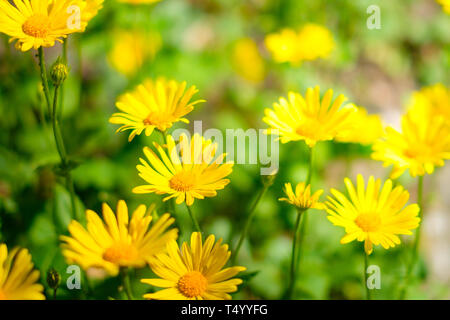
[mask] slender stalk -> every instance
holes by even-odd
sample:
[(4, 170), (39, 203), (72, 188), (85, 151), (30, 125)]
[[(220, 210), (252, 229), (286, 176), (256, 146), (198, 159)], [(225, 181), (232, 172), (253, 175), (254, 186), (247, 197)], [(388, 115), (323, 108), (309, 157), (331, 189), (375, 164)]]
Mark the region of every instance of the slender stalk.
[(312, 147), (310, 148), (309, 149), (309, 162), (308, 173), (306, 181), (306, 185), (311, 184), (312, 177), (313, 173), (313, 164), (314, 148)]
[(291, 257), (290, 274), (290, 279), (289, 284), (286, 295), (287, 299), (291, 299), (294, 290), (296, 277), (298, 268), (297, 267), (297, 261), (299, 252), (297, 247), (299, 243), (300, 226), (304, 210), (300, 210), (297, 212), (297, 216), (294, 231), (294, 237), (293, 241)]
[(418, 198), (418, 204), (420, 209), (419, 213), (419, 217), (421, 220), (417, 229), (416, 230), (416, 234), (413, 246), (413, 250), (411, 259), (406, 271), (405, 280), (403, 285), (400, 291), (400, 298), (401, 300), (405, 299), (408, 287), (412, 272), (416, 264), (419, 254), (419, 249), (421, 234), (421, 227), (423, 223), (423, 181), (424, 177), (419, 175), (417, 188)]
[[(60, 101), (59, 103), (58, 116), (60, 120), (62, 117), (64, 102), (65, 91), (64, 88), (64, 81), (61, 85), (61, 88)], [(67, 38), (63, 40), (62, 51), (62, 59), (63, 63), (67, 65), (67, 61), (68, 43), (69, 37), (67, 37)]]
[(232, 263), (235, 264), (235, 263), (244, 240), (246, 237), (252, 220), (255, 213), (255, 209), (256, 209), (260, 201), (268, 188), (268, 186), (264, 185), (260, 190), (257, 197), (249, 211), (246, 223), (242, 232), (240, 238), (236, 247), (234, 251), (233, 249)]
[(57, 288), (54, 288), (53, 291), (53, 300), (56, 300), (57, 292)]
[(122, 281), (123, 287), (129, 301), (130, 300), (134, 300), (131, 288), (130, 281), (129, 271), (128, 268), (121, 268), (120, 270)]
[(196, 230), (197, 231), (201, 233), (202, 232), (197, 220), (194, 215), (192, 211), (191, 207), (186, 204), (187, 209), (194, 226)]
[(371, 290), (369, 288), (367, 283), (368, 277), (367, 268), (368, 270), (369, 262), (369, 258), (368, 254), (364, 251), (363, 250), (364, 254), (364, 271), (363, 269), (364, 275), (364, 283), (366, 294), (366, 299), (368, 300), (372, 300), (371, 294)]
[(44, 52), (42, 47), (39, 47), (38, 52), (40, 70), (40, 74), (44, 93), (49, 115), (51, 116), (52, 115), (51, 104), (50, 92), (48, 83), (46, 67), (45, 62)]

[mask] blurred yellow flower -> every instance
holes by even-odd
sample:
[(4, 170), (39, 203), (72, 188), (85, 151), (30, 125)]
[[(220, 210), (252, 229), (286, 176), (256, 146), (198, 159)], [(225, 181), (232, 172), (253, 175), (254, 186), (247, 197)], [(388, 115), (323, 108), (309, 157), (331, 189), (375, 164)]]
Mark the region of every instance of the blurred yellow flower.
[(69, 34), (82, 31), (86, 28), (86, 22), (82, 20), (78, 22), (74, 20), (72, 24), (67, 23), (73, 20), (71, 6), (76, 5), (83, 11), (85, 4), (80, 0), (61, 0), (57, 2), (46, 0), (16, 0), (14, 5), (8, 1), (2, 0), (0, 3), (0, 32), (5, 34), (11, 37), (10, 42), (17, 40), (16, 47), (22, 51), (27, 51), (32, 48), (37, 49), (41, 47), (53, 47), (56, 41), (62, 42), (62, 38), (66, 38)]
[(372, 158), (376, 160), (383, 161), (385, 166), (393, 165), (393, 170), (391, 174), (391, 178), (395, 179), (404, 173), (405, 170), (409, 170), (411, 176), (422, 176), (426, 174), (433, 174), (435, 166), (444, 166), (444, 159), (450, 159), (450, 128), (446, 123), (443, 117), (440, 117), (431, 115), (423, 109), (415, 108), (402, 117), (402, 131), (400, 132), (391, 127), (386, 128), (386, 137), (381, 139), (374, 143), (373, 148)]
[(320, 58), (327, 58), (335, 47), (335, 45), (332, 34), (327, 28), (317, 24), (309, 23), (301, 28), (298, 33), (294, 30), (286, 28), (277, 33), (273, 33), (266, 36), (265, 41), (266, 46), (271, 53), (275, 61), (280, 63), (289, 62), (293, 65), (299, 65), (302, 61), (309, 60), (314, 60)]
[(230, 252), (227, 245), (222, 245), (222, 239), (219, 239), (216, 243), (214, 235), (210, 235), (203, 245), (201, 233), (195, 231), (191, 236), (190, 247), (185, 241), (180, 249), (174, 240), (169, 242), (167, 246), (167, 254), (158, 255), (156, 260), (151, 265), (152, 270), (159, 278), (153, 279), (142, 279), (141, 282), (157, 287), (166, 288), (154, 293), (145, 294), (144, 298), (150, 299), (167, 300), (231, 300), (229, 293), (237, 291), (237, 286), (242, 283), (242, 279), (234, 278), (240, 272), (246, 270), (246, 267), (236, 266), (228, 267), (223, 269), (230, 256)]
[(401, 243), (400, 238), (397, 236), (401, 234), (410, 235), (413, 233), (409, 231), (418, 227), (420, 220), (418, 216), (419, 212), (419, 207), (416, 203), (405, 206), (409, 198), (409, 192), (404, 190), (402, 186), (393, 187), (392, 181), (387, 179), (380, 191), (381, 183), (380, 179), (375, 180), (373, 176), (370, 176), (366, 189), (364, 178), (358, 174), (356, 190), (350, 179), (344, 179), (348, 192), (349, 198), (333, 188), (331, 191), (335, 199), (329, 196), (326, 203), (328, 215), (328, 219), (335, 225), (345, 228), (346, 235), (341, 239), (341, 243), (345, 244), (355, 240), (360, 241), (364, 241), (364, 246), (366, 254), (371, 254), (373, 250), (373, 245), (377, 245), (381, 244), (383, 248), (387, 249)]
[(108, 56), (108, 59), (112, 66), (119, 72), (125, 75), (133, 75), (142, 66), (146, 59), (153, 59), (162, 46), (162, 42), (160, 34), (156, 32), (143, 32), (136, 30), (131, 32), (127, 31), (120, 31), (114, 32), (114, 42), (113, 47)]
[(232, 56), (233, 66), (237, 73), (243, 78), (249, 81), (254, 83), (258, 83), (264, 80), (265, 74), (265, 69), (264, 60), (259, 52), (257, 44), (250, 38), (243, 38), (236, 42), (235, 47), (234, 45)]
[(324, 204), (320, 203), (319, 199), (324, 190), (319, 190), (312, 194), (311, 193), (311, 186), (307, 185), (305, 188), (305, 183), (303, 182), (297, 184), (295, 190), (295, 194), (292, 188), (291, 183), (285, 183), (285, 193), (288, 198), (280, 198), (279, 201), (284, 201), (289, 203), (292, 205), (296, 206), (298, 210), (304, 211), (310, 208), (319, 209), (325, 209)]
[(437, 2), (438, 3), (442, 5), (444, 12), (447, 12), (445, 13), (450, 14), (450, 0), (436, 0)]
[(185, 201), (188, 206), (193, 204), (195, 198), (200, 199), (204, 199), (204, 197), (213, 197), (217, 195), (216, 190), (222, 190), (231, 180), (223, 179), (232, 172), (233, 163), (229, 162), (223, 163), (226, 154), (215, 155), (218, 145), (210, 140), (206, 140), (198, 134), (194, 134), (190, 142), (186, 134), (181, 134), (179, 142), (179, 149), (180, 157), (177, 150), (177, 146), (172, 136), (167, 135), (167, 144), (164, 146), (167, 152), (163, 150), (162, 146), (155, 143), (159, 156), (148, 147), (144, 147), (144, 153), (150, 163), (140, 158), (142, 165), (138, 165), (139, 176), (150, 184), (136, 187), (133, 190), (134, 193), (143, 194), (147, 193), (166, 194), (169, 195), (162, 200), (166, 201), (172, 198), (176, 198), (176, 203), (180, 204)]
[(383, 125), (381, 119), (379, 115), (372, 114), (368, 114), (366, 110), (362, 107), (358, 107), (356, 113), (352, 116), (353, 127), (348, 130), (344, 130), (337, 135), (336, 141), (347, 143), (358, 143), (364, 145), (368, 145), (372, 144), (384, 134)]
[(425, 112), (429, 114), (426, 116), (440, 116), (444, 117), (447, 123), (450, 124), (450, 89), (438, 82), (437, 84), (430, 86), (425, 87), (418, 91), (413, 93), (411, 100), (408, 106), (409, 112), (414, 113), (418, 113)]
[(152, 216), (147, 214), (145, 205), (140, 205), (133, 213), (130, 221), (126, 203), (122, 200), (117, 203), (117, 216), (105, 202), (102, 207), (104, 223), (95, 212), (90, 210), (86, 210), (87, 224), (87, 230), (78, 222), (73, 219), (68, 228), (71, 236), (61, 236), (63, 253), (68, 263), (76, 263), (86, 270), (90, 268), (101, 268), (113, 276), (117, 275), (120, 267), (143, 267), (148, 263), (158, 254), (164, 251), (169, 240), (175, 240), (178, 235), (178, 229), (166, 230), (173, 224), (174, 220), (169, 214), (164, 214), (150, 227)]
[(186, 86), (186, 82), (180, 83), (174, 80), (167, 80), (160, 78), (155, 81), (151, 80), (147, 80), (136, 88), (133, 92), (121, 96), (116, 104), (117, 108), (123, 112), (113, 114), (109, 120), (110, 123), (119, 124), (123, 124), (116, 132), (121, 132), (127, 130), (132, 130), (128, 140), (131, 141), (136, 135), (140, 135), (145, 130), (145, 135), (150, 136), (155, 128), (163, 132), (172, 127), (173, 123), (180, 121), (190, 123), (184, 116), (193, 110), (195, 104), (203, 102), (205, 100), (197, 100), (193, 102), (189, 102), (193, 95), (198, 92), (195, 86), (191, 86), (185, 93)]
[(0, 244), (0, 300), (44, 300), (45, 298), (43, 293), (44, 287), (38, 283), (40, 276), (39, 271), (34, 269), (31, 257), (27, 249), (14, 248), (9, 254), (6, 244)]
[(309, 147), (313, 147), (319, 141), (333, 140), (340, 132), (353, 128), (352, 117), (356, 111), (356, 107), (352, 104), (347, 104), (342, 107), (341, 106), (346, 100), (345, 96), (341, 94), (332, 102), (333, 90), (329, 89), (321, 100), (320, 95), (320, 89), (318, 85), (314, 88), (308, 88), (304, 99), (299, 93), (289, 92), (287, 100), (283, 97), (273, 104), (273, 110), (269, 108), (265, 108), (265, 116), (262, 120), (271, 127), (265, 131), (269, 134), (279, 133), (282, 144), (292, 141), (304, 140)]

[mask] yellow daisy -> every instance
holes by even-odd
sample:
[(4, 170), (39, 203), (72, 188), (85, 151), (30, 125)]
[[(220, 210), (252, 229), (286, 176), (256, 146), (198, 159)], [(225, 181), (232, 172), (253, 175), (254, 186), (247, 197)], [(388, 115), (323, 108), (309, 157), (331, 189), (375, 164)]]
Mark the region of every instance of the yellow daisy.
[(194, 232), (191, 236), (190, 246), (185, 242), (180, 249), (175, 241), (170, 241), (167, 245), (167, 254), (159, 254), (157, 258), (151, 265), (153, 272), (162, 279), (142, 279), (141, 282), (165, 289), (153, 293), (145, 294), (144, 298), (150, 299), (167, 300), (231, 300), (229, 293), (237, 291), (237, 286), (242, 283), (242, 279), (232, 278), (247, 268), (236, 266), (223, 269), (230, 257), (230, 252), (227, 245), (222, 245), (222, 238), (215, 243), (215, 239), (214, 235), (210, 235), (202, 245), (202, 235), (198, 232)]
[(320, 89), (317, 85), (315, 88), (308, 88), (304, 99), (299, 93), (289, 92), (287, 100), (283, 97), (273, 104), (273, 110), (269, 108), (265, 108), (265, 116), (262, 120), (272, 128), (266, 130), (266, 134), (279, 134), (282, 143), (286, 143), (290, 141), (304, 140), (308, 146), (313, 147), (318, 141), (333, 140), (341, 131), (350, 130), (353, 126), (352, 116), (356, 111), (356, 107), (352, 104), (347, 104), (341, 107), (346, 100), (345, 96), (341, 94), (332, 102), (333, 90), (329, 89), (321, 100), (320, 95)]
[(0, 3), (0, 32), (6, 34), (11, 37), (10, 42), (17, 40), (16, 47), (23, 51), (27, 51), (32, 48), (37, 49), (41, 47), (53, 47), (56, 41), (62, 42), (62, 38), (66, 38), (68, 34), (83, 31), (86, 25), (86, 21), (80, 21), (79, 26), (75, 23), (69, 26), (68, 22), (73, 20), (71, 11), (67, 9), (75, 5), (83, 10), (85, 4), (78, 0), (62, 0), (55, 2), (47, 0), (15, 0), (14, 5), (7, 1), (2, 0)]
[(155, 143), (159, 156), (148, 147), (144, 148), (144, 153), (149, 162), (140, 158), (142, 165), (138, 165), (139, 176), (149, 184), (133, 188), (133, 193), (143, 194), (147, 193), (166, 194), (169, 195), (162, 200), (166, 201), (172, 198), (176, 198), (176, 203), (180, 204), (185, 201), (188, 206), (193, 204), (195, 198), (200, 199), (204, 199), (204, 197), (213, 197), (217, 195), (217, 190), (223, 189), (231, 180), (223, 179), (232, 172), (233, 163), (229, 162), (223, 163), (226, 154), (215, 155), (218, 145), (210, 140), (206, 140), (198, 134), (194, 134), (190, 142), (186, 134), (181, 134), (179, 141), (180, 157), (177, 151), (177, 146), (172, 136), (167, 135), (167, 143), (164, 147), (168, 153), (159, 145)]
[(96, 16), (99, 10), (103, 8), (103, 4), (104, 0), (84, 0), (85, 4), (86, 4), (84, 9), (82, 12), (82, 19), (86, 21), (90, 21), (92, 18)]
[(437, 2), (438, 3), (442, 5), (444, 12), (447, 12), (445, 13), (450, 14), (450, 0), (436, 0)]
[(326, 27), (317, 24), (309, 23), (300, 28), (298, 32), (292, 29), (286, 28), (277, 33), (273, 33), (266, 36), (265, 41), (266, 46), (275, 61), (280, 63), (289, 62), (293, 65), (298, 65), (303, 61), (307, 60), (311, 61), (320, 58), (327, 58), (335, 47), (335, 45), (332, 34)]
[(31, 257), (27, 249), (14, 248), (8, 255), (8, 250), (6, 244), (0, 244), (0, 300), (44, 300), (45, 298), (43, 291), (44, 287), (38, 283), (40, 276), (39, 271), (34, 269)]
[(113, 276), (117, 275), (120, 267), (142, 267), (153, 259), (155, 255), (164, 252), (168, 240), (176, 240), (179, 231), (175, 229), (167, 230), (174, 221), (169, 214), (164, 214), (150, 227), (152, 216), (146, 214), (146, 205), (141, 205), (134, 211), (130, 221), (125, 201), (121, 200), (117, 206), (117, 217), (106, 203), (103, 204), (103, 220), (92, 210), (86, 210), (87, 224), (87, 229), (73, 219), (68, 228), (71, 236), (61, 236), (63, 253), (68, 262), (79, 264), (83, 269), (96, 268), (102, 268)]
[(412, 177), (433, 173), (435, 166), (444, 166), (444, 159), (450, 159), (450, 128), (443, 117), (439, 117), (430, 115), (426, 112), (419, 112), (418, 108), (408, 113), (402, 117), (402, 132), (390, 127), (386, 128), (386, 137), (376, 142), (373, 146), (372, 158), (376, 160), (383, 161), (385, 166), (393, 165), (393, 170), (391, 174), (391, 178), (396, 179), (408, 169)]
[(112, 49), (108, 56), (108, 59), (111, 64), (116, 70), (125, 75), (133, 75), (138, 71), (147, 59), (153, 59), (156, 54), (160, 49), (162, 44), (162, 40), (160, 34), (156, 32), (144, 32), (137, 30), (133, 30), (132, 32), (128, 31), (114, 31), (114, 41)]
[(265, 68), (264, 61), (259, 51), (256, 43), (250, 38), (242, 38), (236, 42), (233, 49), (232, 60), (235, 71), (243, 78), (250, 82), (258, 83), (264, 80), (265, 74)]
[(438, 82), (437, 84), (430, 86), (425, 87), (418, 91), (413, 93), (411, 100), (408, 107), (410, 113), (419, 113), (424, 112), (428, 113), (428, 116), (441, 116), (445, 119), (448, 124), (450, 124), (450, 89)]
[(387, 249), (396, 245), (400, 244), (399, 234), (410, 235), (413, 233), (409, 231), (418, 227), (420, 220), (418, 216), (419, 212), (419, 207), (416, 203), (405, 206), (409, 198), (409, 192), (404, 190), (402, 186), (393, 187), (392, 181), (387, 179), (380, 191), (381, 183), (380, 179), (375, 180), (373, 176), (369, 178), (366, 189), (364, 178), (358, 174), (356, 190), (349, 178), (344, 179), (348, 192), (349, 198), (333, 188), (331, 192), (335, 199), (329, 196), (326, 203), (328, 215), (328, 219), (335, 225), (345, 228), (346, 235), (341, 239), (341, 243), (345, 244), (355, 240), (360, 241), (364, 241), (365, 250), (367, 254), (371, 254), (374, 245), (381, 244), (383, 248)]
[(348, 130), (344, 130), (337, 135), (336, 141), (340, 142), (349, 143), (358, 143), (364, 145), (368, 145), (372, 144), (377, 140), (382, 137), (384, 133), (383, 126), (381, 119), (379, 115), (372, 114), (368, 114), (366, 110), (362, 107), (358, 107), (356, 112), (353, 117), (353, 127)]
[(203, 100), (197, 100), (193, 102), (189, 102), (193, 95), (198, 92), (195, 86), (191, 86), (185, 93), (186, 86), (186, 82), (179, 83), (173, 80), (168, 81), (161, 78), (155, 81), (147, 80), (136, 88), (133, 92), (123, 95), (116, 104), (117, 108), (123, 112), (113, 114), (109, 121), (115, 124), (123, 124), (117, 131), (120, 132), (127, 130), (132, 130), (129, 136), (129, 142), (137, 135), (139, 135), (145, 130), (145, 135), (150, 136), (155, 128), (161, 131), (165, 131), (170, 128), (175, 122), (180, 121), (190, 123), (184, 116), (193, 110), (194, 105), (205, 101)]
[(290, 204), (295, 206), (299, 210), (304, 211), (310, 208), (321, 209), (325, 209), (324, 204), (320, 203), (319, 199), (323, 192), (323, 190), (319, 190), (312, 194), (311, 193), (311, 186), (308, 184), (305, 188), (305, 184), (306, 183), (302, 182), (297, 184), (294, 192), (292, 188), (291, 183), (285, 183), (285, 193), (288, 198), (280, 198), (279, 201), (284, 201)]

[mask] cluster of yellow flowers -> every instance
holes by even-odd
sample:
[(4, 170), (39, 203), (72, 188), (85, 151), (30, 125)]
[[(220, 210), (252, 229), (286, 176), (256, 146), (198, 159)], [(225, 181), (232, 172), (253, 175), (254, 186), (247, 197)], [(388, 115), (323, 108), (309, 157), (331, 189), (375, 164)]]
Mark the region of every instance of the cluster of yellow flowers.
[(301, 62), (315, 60), (319, 58), (326, 58), (329, 56), (335, 45), (331, 32), (326, 28), (318, 24), (308, 23), (301, 28), (298, 32), (292, 29), (287, 28), (282, 30), (278, 33), (273, 33), (268, 35), (265, 40), (266, 47), (272, 54), (274, 60), (280, 63), (289, 62), (293, 65), (299, 65)]
[[(324, 190), (312, 191), (311, 183), (312, 167), (312, 149), (321, 141), (347, 142), (373, 145), (373, 159), (383, 161), (386, 166), (393, 165), (392, 179), (397, 178), (407, 169), (413, 177), (433, 173), (435, 167), (444, 165), (444, 159), (450, 159), (450, 90), (439, 83), (415, 93), (403, 118), (401, 132), (389, 127), (384, 132), (380, 117), (368, 114), (365, 109), (347, 101), (343, 93), (334, 98), (330, 88), (321, 98), (319, 86), (308, 88), (305, 95), (289, 91), (287, 99), (282, 97), (265, 111), (264, 122), (268, 124), (267, 134), (279, 134), (280, 142), (304, 141), (311, 152), (311, 165), (307, 180), (297, 184), (294, 191), (290, 183), (285, 184), (286, 197), (278, 199), (296, 207), (298, 211), (296, 235), (301, 217), (311, 208), (327, 211), (330, 222), (345, 229), (341, 244), (356, 240), (362, 242), (367, 255), (372, 253), (374, 244), (387, 249), (401, 243), (398, 235), (410, 235), (419, 225), (421, 207), (416, 204), (408, 204), (409, 192), (388, 178), (384, 183), (370, 175), (366, 181), (361, 174), (357, 176), (356, 186), (348, 177), (344, 180), (348, 196), (333, 188), (325, 203), (319, 201)], [(84, 269), (101, 268), (111, 276), (126, 273), (127, 268), (143, 268), (148, 266), (159, 278), (140, 280), (144, 283), (165, 289), (143, 295), (149, 299), (229, 299), (242, 280), (234, 277), (246, 269), (239, 266), (224, 267), (232, 255), (228, 247), (211, 235), (204, 240), (201, 232), (192, 232), (189, 243), (177, 244), (178, 230), (172, 226), (176, 220), (167, 212), (154, 221), (146, 206), (140, 205), (130, 216), (125, 201), (118, 201), (116, 213), (105, 203), (102, 208), (103, 220), (95, 211), (86, 210), (87, 227), (74, 219), (67, 228), (71, 236), (61, 236), (63, 254), (68, 263), (76, 263)], [(231, 182), (227, 177), (232, 173), (233, 163), (225, 160), (227, 154), (217, 154), (218, 145), (195, 133), (191, 139), (182, 134), (177, 141), (168, 132), (175, 122), (190, 122), (184, 117), (205, 100), (191, 100), (198, 91), (195, 86), (187, 87), (186, 83), (161, 78), (154, 80), (149, 79), (118, 99), (116, 105), (120, 112), (112, 114), (109, 122), (120, 125), (118, 132), (130, 130), (129, 143), (137, 135), (151, 136), (156, 130), (165, 138), (162, 145), (154, 142), (152, 147), (145, 147), (137, 169), (140, 177), (148, 184), (134, 187), (133, 192), (137, 194), (155, 193), (164, 196), (163, 201), (173, 201), (177, 204), (185, 204), (196, 228), (201, 230), (190, 208), (196, 199), (215, 196)], [(103, 0), (16, 0), (13, 5), (7, 1), (1, 1), (0, 31), (10, 36), (20, 51), (52, 46), (74, 32), (81, 32), (102, 6)], [(309, 23), (297, 32), (289, 29), (267, 36), (266, 44), (276, 61), (297, 64), (302, 61), (328, 57), (334, 46), (332, 35), (326, 28)], [(0, 244), (0, 299), (44, 299), (43, 286), (38, 283), (39, 271), (35, 270), (27, 249), (13, 249), (9, 254), (5, 244)], [(70, 15), (67, 8), (73, 5), (79, 6), (81, 21), (75, 28), (68, 28), (67, 21)], [(247, 39), (237, 45), (249, 50), (249, 55), (236, 57), (242, 61), (258, 57), (256, 44)], [(257, 65), (253, 73), (244, 76), (256, 81), (265, 73), (263, 67)], [(296, 237), (294, 239), (291, 273), (295, 276)], [(158, 2), (156, 0), (119, 0), (133, 4)], [(131, 64), (124, 72), (130, 72), (137, 67)]]

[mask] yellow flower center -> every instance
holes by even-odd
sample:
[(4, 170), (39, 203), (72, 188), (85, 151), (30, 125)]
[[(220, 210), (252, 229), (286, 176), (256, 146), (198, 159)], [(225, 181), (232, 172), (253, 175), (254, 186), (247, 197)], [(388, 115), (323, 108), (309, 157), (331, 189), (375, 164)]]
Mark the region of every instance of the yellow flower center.
[(6, 300), (6, 296), (4, 292), (0, 289), (0, 300)]
[(208, 283), (207, 279), (203, 275), (203, 274), (197, 271), (191, 271), (180, 278), (178, 282), (178, 288), (183, 295), (190, 298), (194, 297), (199, 296), (207, 289)]
[(193, 189), (196, 183), (196, 179), (194, 175), (190, 172), (186, 171), (183, 171), (176, 174), (170, 179), (169, 184), (171, 188), (177, 191), (184, 192), (188, 191)]
[(362, 213), (355, 219), (355, 223), (365, 232), (373, 232), (377, 231), (381, 224), (381, 219), (378, 213)]
[(133, 246), (129, 244), (121, 243), (116, 243), (104, 251), (103, 255), (103, 259), (110, 262), (117, 264), (123, 264), (132, 261), (136, 259), (138, 255), (137, 249)]
[(150, 126), (151, 125), (157, 127), (159, 130), (164, 131), (171, 127), (172, 124), (171, 119), (172, 118), (167, 115), (158, 113), (150, 113), (143, 121), (144, 125)]
[(45, 38), (48, 34), (50, 30), (51, 24), (50, 20), (47, 15), (39, 14), (34, 14), (26, 20), (24, 24), (22, 25), (22, 29), (24, 33), (30, 36), (38, 38)]

